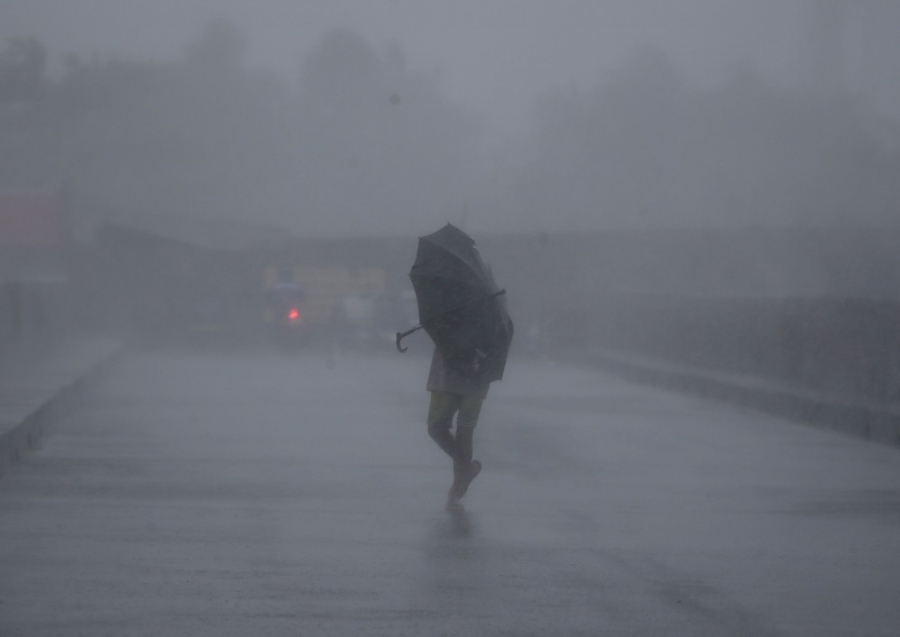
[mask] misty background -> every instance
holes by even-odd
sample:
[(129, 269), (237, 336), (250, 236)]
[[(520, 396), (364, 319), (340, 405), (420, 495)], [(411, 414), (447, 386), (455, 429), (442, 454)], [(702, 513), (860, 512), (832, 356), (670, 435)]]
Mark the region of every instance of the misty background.
[(537, 2), (511, 1), (436, 3), (389, 0), (368, 2), (108, 1), (3, 0), (0, 14), (0, 192), (55, 193), (72, 234), (67, 294), (85, 323), (146, 333), (196, 326), (204, 311), (243, 328), (258, 322), (262, 292), (283, 270), (329, 297), (319, 315), (332, 324), (345, 297), (380, 294), (396, 309), (378, 330), (405, 329), (416, 317), (397, 309), (410, 292), (407, 277), (417, 237), (452, 222), (475, 236), (509, 294), (511, 310), (530, 351), (620, 350), (888, 397), (900, 393), (896, 340), (900, 179), (900, 8), (890, 0), (758, 2)]
[(271, 2), (69, 2), (5, 0), (0, 7), (0, 97), (4, 104), (2, 181), (5, 187), (42, 187), (63, 182), (83, 208), (105, 216), (147, 221), (165, 216), (223, 219), (286, 229), (299, 235), (420, 235), (446, 219), (465, 225), (471, 232), (581, 230), (709, 225), (894, 224), (897, 196), (900, 45), (895, 40), (900, 11), (892, 2), (560, 2), (417, 3), (404, 1), (311, 3)]
[[(900, 1), (883, 0), (0, 0), (0, 635), (128, 634), (443, 634), (900, 635), (900, 464)], [(504, 376), (481, 411), (473, 454), (485, 467), (461, 510), (443, 511), (455, 464), (429, 439), (428, 369), (434, 346), (424, 329), (397, 341), (421, 319), (409, 276), (420, 238), (450, 223), (472, 235), (504, 294), (515, 328)], [(451, 276), (433, 298), (466, 300)], [(856, 440), (792, 425), (793, 420), (851, 434)]]

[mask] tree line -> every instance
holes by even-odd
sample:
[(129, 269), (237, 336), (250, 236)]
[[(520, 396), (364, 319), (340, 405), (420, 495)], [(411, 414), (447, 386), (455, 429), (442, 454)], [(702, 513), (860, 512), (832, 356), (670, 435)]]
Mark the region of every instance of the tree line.
[(66, 56), (60, 73), (48, 74), (45, 46), (33, 36), (11, 38), (0, 53), (0, 187), (35, 187), (65, 184), (81, 207), (121, 221), (162, 215), (219, 218), (284, 227), (303, 234), (405, 234), (426, 232), (442, 221), (467, 222), (477, 229), (540, 231), (702, 225), (896, 224), (900, 177), (897, 123), (880, 116), (859, 97), (845, 91), (825, 92), (772, 85), (750, 68), (737, 69), (727, 81), (708, 88), (695, 85), (659, 51), (642, 51), (617, 73), (589, 90), (547, 94), (536, 103), (536, 126), (514, 155), (486, 156), (479, 119), (444, 93), (438, 76), (410, 68), (399, 45), (377, 48), (354, 32), (339, 29), (328, 34), (300, 65), (296, 85), (245, 65), (243, 34), (227, 20), (216, 19), (173, 61)]

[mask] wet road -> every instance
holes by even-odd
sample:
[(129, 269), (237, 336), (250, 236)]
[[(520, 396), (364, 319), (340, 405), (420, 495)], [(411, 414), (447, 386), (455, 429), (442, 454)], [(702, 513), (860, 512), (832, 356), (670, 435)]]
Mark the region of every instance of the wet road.
[(41, 447), (0, 482), (0, 635), (692, 635), (898, 635), (900, 627), (900, 452), (731, 407), (643, 388), (583, 369), (513, 359), (505, 380), (492, 388), (476, 436), (476, 456), (485, 466), (466, 498), (466, 514), (450, 515), (442, 509), (450, 477), (449, 462), (428, 438), (425, 429), (427, 360), (397, 354), (383, 358), (341, 356), (332, 367), (323, 355), (283, 357), (150, 354), (125, 359), (78, 410), (57, 425)]

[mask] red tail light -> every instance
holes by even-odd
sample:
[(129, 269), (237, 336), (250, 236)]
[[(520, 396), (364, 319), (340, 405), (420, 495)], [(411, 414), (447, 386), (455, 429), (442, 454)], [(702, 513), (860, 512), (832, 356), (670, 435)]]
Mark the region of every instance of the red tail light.
[(297, 321), (300, 317), (300, 313), (298, 309), (296, 308), (291, 308), (288, 313), (288, 319), (292, 321)]

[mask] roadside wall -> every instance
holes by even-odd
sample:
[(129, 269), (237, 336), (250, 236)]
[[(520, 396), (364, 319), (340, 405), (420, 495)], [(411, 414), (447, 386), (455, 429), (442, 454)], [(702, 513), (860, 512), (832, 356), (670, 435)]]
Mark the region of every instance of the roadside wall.
[(805, 388), (835, 396), (886, 403), (900, 400), (900, 303), (895, 301), (852, 298), (801, 298), (779, 299), (653, 296), (619, 296), (607, 296), (602, 310), (585, 330), (592, 350), (633, 354), (720, 372), (742, 374)]
[[(508, 290), (508, 304), (516, 326), (515, 352), (555, 355), (611, 351), (793, 384), (817, 391), (878, 401), (895, 401), (900, 387), (900, 250), (900, 230), (835, 228), (807, 230), (675, 230), (669, 231), (475, 236), (500, 285)], [(384, 293), (398, 297), (411, 289), (407, 274), (415, 258), (417, 238), (296, 239), (223, 251), (121, 231), (100, 242), (100, 247), (84, 257), (77, 281), (91, 309), (87, 318), (145, 333), (197, 323), (197, 300), (213, 290), (218, 309), (213, 315), (250, 328), (259, 323), (263, 274), (271, 266), (383, 273)], [(407, 328), (408, 319), (397, 319), (396, 331)]]

